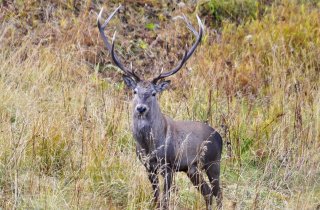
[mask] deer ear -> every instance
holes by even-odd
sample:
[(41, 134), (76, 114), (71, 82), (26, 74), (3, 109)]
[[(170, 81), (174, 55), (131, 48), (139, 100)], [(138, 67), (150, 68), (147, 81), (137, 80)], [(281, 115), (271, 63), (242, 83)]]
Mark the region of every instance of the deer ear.
[(131, 77), (124, 75), (123, 74), (123, 79), (126, 85), (131, 89), (135, 89), (137, 84)]
[(164, 81), (156, 85), (155, 88), (157, 92), (161, 92), (169, 87), (169, 86), (171, 82), (170, 80), (165, 80), (167, 81)]

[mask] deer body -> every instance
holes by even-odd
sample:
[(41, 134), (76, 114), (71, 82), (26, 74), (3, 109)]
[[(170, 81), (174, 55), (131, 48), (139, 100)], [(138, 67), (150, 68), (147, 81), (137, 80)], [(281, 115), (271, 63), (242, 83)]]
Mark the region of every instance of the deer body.
[(207, 165), (211, 163), (209, 162), (219, 161), (221, 156), (221, 152), (210, 152), (211, 151), (222, 151), (222, 140), (220, 135), (212, 128), (208, 125), (200, 122), (188, 121), (175, 121), (161, 113), (158, 117), (154, 117), (155, 121), (151, 118), (147, 120), (136, 117), (133, 118), (133, 135), (137, 145), (137, 151), (138, 155), (150, 156), (150, 158), (157, 158), (161, 163), (161, 159), (175, 171), (187, 171), (189, 166), (197, 166), (200, 160), (202, 164)]
[[(183, 17), (189, 29), (196, 35), (197, 39), (189, 51), (187, 51), (179, 64), (172, 70), (166, 73), (162, 73), (151, 81), (141, 80), (134, 72), (127, 69), (122, 65), (114, 51), (114, 42), (109, 43), (104, 33), (105, 28), (112, 17), (118, 11), (121, 6), (119, 6), (107, 19), (102, 26), (99, 21), (102, 13), (102, 9), (98, 18), (98, 25), (100, 33), (107, 48), (111, 53), (114, 63), (124, 72), (123, 79), (126, 85), (133, 90), (134, 95), (133, 102), (133, 115), (132, 130), (134, 138), (136, 142), (136, 149), (137, 155), (146, 168), (148, 173), (148, 177), (152, 185), (154, 196), (154, 200), (158, 207), (166, 209), (169, 207), (169, 198), (173, 175), (174, 172), (181, 171), (185, 172), (193, 184), (197, 187), (204, 197), (207, 209), (212, 209), (212, 196), (216, 197), (218, 209), (222, 207), (222, 194), (219, 186), (220, 168), (220, 162), (222, 150), (222, 139), (218, 132), (208, 125), (204, 123), (191, 121), (175, 121), (162, 113), (158, 103), (156, 95), (166, 89), (170, 85), (170, 80), (159, 82), (159, 80), (172, 75), (179, 71), (183, 65), (192, 54), (201, 40), (203, 31), (203, 27), (200, 19), (198, 16), (199, 32), (197, 32), (185, 17)], [(159, 194), (160, 190), (158, 176), (160, 173), (164, 178), (164, 187), (163, 202), (159, 202)], [(211, 187), (207, 184), (202, 175), (203, 169), (209, 178)]]

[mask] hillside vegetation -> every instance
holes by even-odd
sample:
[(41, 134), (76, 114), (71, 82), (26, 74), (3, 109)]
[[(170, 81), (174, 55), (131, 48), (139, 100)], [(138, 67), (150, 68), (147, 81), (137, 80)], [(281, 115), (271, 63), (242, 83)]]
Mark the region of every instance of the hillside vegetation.
[[(320, 1), (295, 0), (262, 1), (244, 0), (167, 1), (144, 0), (134, 1), (67, 0), (35, 1), (31, 0), (0, 1), (0, 209), (151, 209), (152, 190), (144, 168), (135, 155), (135, 143), (130, 131), (131, 115), (130, 102), (132, 95), (121, 80), (121, 72), (114, 66), (98, 32), (96, 20), (100, 8), (104, 6), (104, 18), (121, 3), (124, 7), (111, 22), (108, 32), (110, 39), (117, 30), (116, 49), (126, 66), (132, 65), (136, 72), (145, 78), (153, 78), (161, 69), (170, 70), (182, 56), (186, 43), (189, 47), (195, 39), (183, 23), (172, 18), (183, 13), (196, 25), (196, 13), (206, 24), (204, 40), (188, 63), (177, 75), (173, 76), (171, 88), (159, 97), (163, 112), (175, 119), (206, 121), (223, 134), (224, 144), (221, 174), (225, 209), (320, 209)], [(205, 209), (204, 200), (192, 185), (185, 174), (179, 173), (175, 177), (171, 201), (171, 209)]]

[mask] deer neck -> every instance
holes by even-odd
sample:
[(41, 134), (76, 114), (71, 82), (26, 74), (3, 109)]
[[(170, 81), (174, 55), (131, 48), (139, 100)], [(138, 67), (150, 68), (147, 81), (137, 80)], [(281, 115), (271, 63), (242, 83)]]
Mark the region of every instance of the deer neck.
[(139, 116), (136, 112), (134, 112), (133, 119), (133, 132), (135, 139), (140, 146), (144, 149), (147, 154), (153, 151), (164, 144), (165, 135), (166, 127), (166, 120), (163, 114), (162, 113), (158, 103), (155, 103), (153, 107), (151, 107), (149, 112), (144, 116), (143, 117)]

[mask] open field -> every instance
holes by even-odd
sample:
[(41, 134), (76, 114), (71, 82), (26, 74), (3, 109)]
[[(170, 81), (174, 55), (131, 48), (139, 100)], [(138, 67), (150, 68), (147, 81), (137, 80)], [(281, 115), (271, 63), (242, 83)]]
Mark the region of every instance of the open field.
[[(41, 1), (10, 1), (0, 0), (0, 9), (0, 209), (151, 209), (152, 190), (144, 168), (135, 155), (135, 143), (130, 132), (131, 112), (130, 100), (132, 95), (121, 80), (121, 73), (112, 65), (108, 52), (104, 49), (96, 24), (97, 13), (103, 5), (107, 16), (121, 1), (126, 8), (111, 23), (109, 38), (117, 30), (116, 48), (128, 67), (132, 63), (137, 72), (147, 78), (154, 76), (161, 68), (168, 69), (181, 57), (186, 43), (192, 44), (193, 38), (180, 21), (172, 21), (172, 17), (185, 13), (194, 24), (196, 12), (205, 21), (206, 29), (204, 40), (188, 63), (177, 75), (173, 76), (171, 88), (159, 97), (163, 112), (175, 119), (207, 121), (223, 135), (225, 143), (221, 169), (224, 209), (320, 209), (320, 2), (316, 0), (311, 1), (295, 0), (272, 1), (234, 0), (183, 1), (186, 3), (160, 3), (154, 0), (124, 1), (59, 0)], [(176, 174), (171, 201), (171, 209), (205, 209), (204, 200), (184, 174)], [(231, 142), (231, 149), (227, 151), (226, 142)]]

